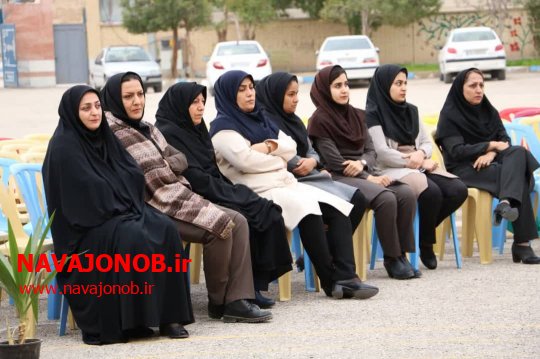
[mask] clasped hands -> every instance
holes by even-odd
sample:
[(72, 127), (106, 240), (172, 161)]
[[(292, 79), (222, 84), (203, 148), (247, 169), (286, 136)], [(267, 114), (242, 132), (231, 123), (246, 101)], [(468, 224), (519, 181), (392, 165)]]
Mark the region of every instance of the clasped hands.
[(429, 172), (433, 171), (438, 167), (438, 163), (430, 159), (426, 159), (424, 151), (420, 150), (403, 155), (402, 157), (407, 160), (406, 167), (408, 168), (422, 170)]

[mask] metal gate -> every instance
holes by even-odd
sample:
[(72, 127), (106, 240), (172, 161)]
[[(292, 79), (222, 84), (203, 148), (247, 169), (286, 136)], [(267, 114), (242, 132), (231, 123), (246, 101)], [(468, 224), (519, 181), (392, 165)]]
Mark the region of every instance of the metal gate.
[(56, 84), (67, 83), (88, 83), (88, 66), (87, 43), (84, 24), (59, 24), (54, 26), (54, 42), (55, 52)]

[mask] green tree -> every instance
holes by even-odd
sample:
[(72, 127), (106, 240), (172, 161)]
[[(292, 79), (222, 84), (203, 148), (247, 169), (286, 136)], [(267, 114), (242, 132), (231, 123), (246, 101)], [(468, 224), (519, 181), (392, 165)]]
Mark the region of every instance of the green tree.
[(257, 0), (231, 0), (231, 9), (242, 23), (244, 32), (244, 39), (251, 40), (255, 39), (255, 33), (257, 26), (268, 22), (276, 18), (276, 14), (277, 10), (275, 1)]
[(213, 21), (212, 24), (216, 32), (218, 38), (218, 42), (222, 42), (227, 40), (228, 25), (229, 21), (229, 15), (230, 7), (232, 0), (211, 0), (211, 4), (213, 5), (215, 9), (221, 12), (223, 18), (218, 20)]
[(336, 21), (346, 23), (351, 34), (361, 34), (371, 35), (371, 33), (383, 24), (397, 26), (404, 26), (436, 13), (440, 8), (442, 0), (326, 0), (320, 14), (322, 18)]
[(191, 76), (191, 52), (190, 33), (194, 28), (208, 24), (210, 20), (210, 7), (207, 0), (192, 1), (190, 0), (122, 0), (123, 14), (123, 25), (132, 33), (141, 33), (172, 30), (172, 45), (171, 74), (173, 78), (177, 78), (178, 28), (184, 28), (186, 32), (184, 44), (182, 47), (183, 66), (187, 76)]
[(529, 20), (529, 25), (531, 29), (533, 35), (534, 45), (537, 53), (540, 53), (540, 0), (525, 0), (524, 4), (526, 9)]
[(294, 1), (295, 5), (302, 9), (304, 11), (308, 13), (311, 18), (315, 18), (316, 19), (320, 17), (320, 12), (323, 7), (325, 3), (325, 0), (298, 0)]

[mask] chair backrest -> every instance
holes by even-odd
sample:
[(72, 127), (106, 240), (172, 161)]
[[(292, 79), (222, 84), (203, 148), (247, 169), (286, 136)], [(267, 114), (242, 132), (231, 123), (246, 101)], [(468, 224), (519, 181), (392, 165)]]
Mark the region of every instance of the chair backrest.
[(535, 109), (535, 107), (512, 107), (514, 108), (510, 108), (504, 109), (499, 112), (501, 119), (511, 122), (513, 122), (516, 113), (524, 111), (531, 109)]
[(433, 129), (430, 134), (431, 134), (432, 148), (432, 154), (431, 159), (439, 164), (439, 166), (442, 170), (446, 170), (443, 157), (442, 152), (435, 140), (435, 137), (436, 129)]
[(521, 145), (528, 148), (536, 159), (540, 161), (540, 142), (536, 136), (532, 127), (524, 125), (517, 123), (505, 123), (504, 125), (507, 132), (511, 139), (512, 145)]
[[(12, 159), (6, 158), (0, 158), (0, 181), (6, 189), (9, 185), (9, 180), (11, 176), (10, 167), (13, 164), (17, 163), (17, 161)], [(7, 232), (7, 219), (5, 215), (3, 210), (0, 210), (0, 231)]]
[(5, 217), (9, 220), (16, 238), (19, 246), (24, 246), (29, 237), (25, 232), (17, 211), (15, 198), (11, 192), (7, 187), (0, 183), (0, 206)]
[(42, 168), (42, 164), (21, 163), (10, 165), (11, 172), (16, 182), (23, 199), (24, 199), (33, 229), (36, 228), (39, 220), (42, 219), (46, 223), (48, 220), (48, 215), (43, 183), (41, 174)]
[(38, 141), (44, 143), (48, 142), (51, 138), (52, 136), (51, 134), (37, 133), (35, 134), (29, 134), (24, 136), (25, 139)]

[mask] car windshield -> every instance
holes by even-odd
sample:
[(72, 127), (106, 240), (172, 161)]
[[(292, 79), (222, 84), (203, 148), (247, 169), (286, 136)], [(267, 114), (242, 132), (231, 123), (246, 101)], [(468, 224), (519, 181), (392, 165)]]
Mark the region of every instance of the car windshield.
[(260, 50), (256, 44), (233, 44), (229, 45), (224, 45), (220, 46), (217, 52), (217, 56), (235, 55), (252, 54), (259, 54)]
[(466, 32), (454, 33), (452, 41), (455, 42), (481, 41), (495, 40), (496, 38), (494, 33), (490, 31), (469, 31), (471, 32)]
[(141, 48), (111, 48), (107, 53), (105, 61), (108, 62), (117, 62), (138, 61), (149, 61), (151, 60), (149, 56), (146, 51)]
[(355, 50), (370, 49), (371, 45), (366, 38), (351, 38), (349, 39), (343, 39), (329, 40), (324, 47), (323, 51), (330, 51), (351, 50)]

